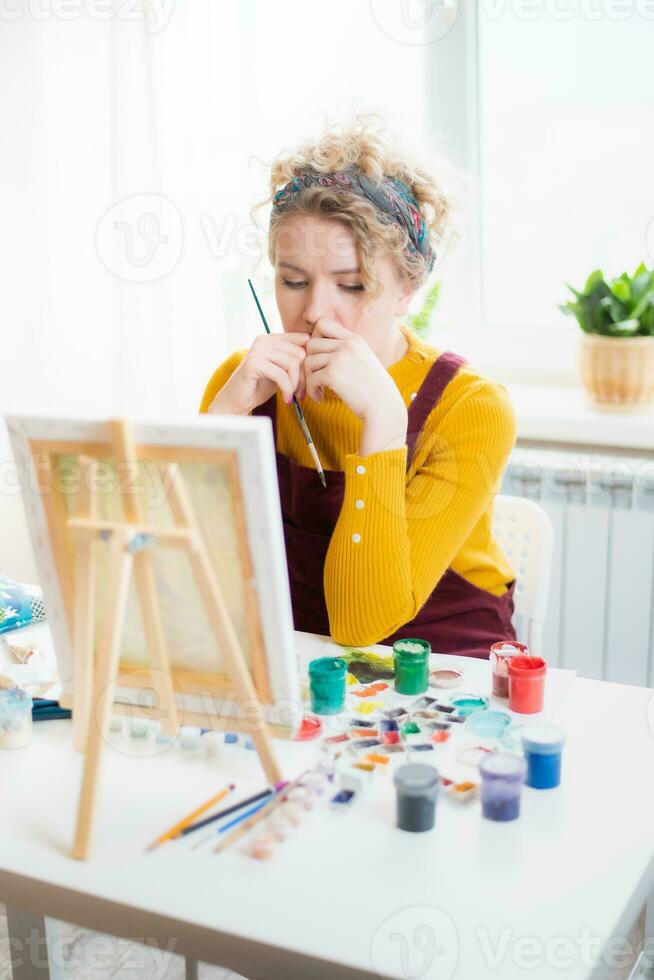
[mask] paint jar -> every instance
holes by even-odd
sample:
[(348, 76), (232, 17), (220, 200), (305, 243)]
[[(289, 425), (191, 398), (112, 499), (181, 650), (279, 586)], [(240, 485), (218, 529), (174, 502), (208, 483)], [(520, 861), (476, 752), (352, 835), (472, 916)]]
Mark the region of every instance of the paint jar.
[(179, 730), (179, 744), (181, 749), (188, 752), (193, 752), (199, 749), (200, 743), (201, 732), (199, 727), (190, 725), (182, 725)]
[(31, 743), (33, 727), (32, 718), (32, 698), (27, 692), (17, 688), (0, 689), (0, 748), (10, 749), (24, 747)]
[(524, 759), (508, 753), (489, 753), (480, 761), (479, 768), (482, 779), (481, 792), (482, 812), (484, 817), (492, 821), (507, 822), (516, 819), (520, 813), (520, 801), (522, 784), (524, 780), (526, 768)]
[(394, 780), (397, 796), (397, 825), (399, 829), (411, 832), (424, 832), (433, 828), (435, 820), (435, 810), (440, 784), (439, 772), (435, 767), (418, 763), (408, 763), (399, 767), (394, 774)]
[(419, 639), (405, 639), (396, 641), (393, 645), (393, 651), (395, 670), (395, 689), (398, 693), (412, 695), (424, 693), (428, 688), (430, 645), (427, 641)]
[(494, 710), (487, 711), (477, 711), (468, 716), (465, 722), (464, 727), (466, 731), (477, 736), (485, 738), (502, 738), (511, 723), (511, 718), (506, 712)]
[(529, 656), (529, 648), (524, 644), (511, 641), (502, 641), (491, 645), (489, 658), (492, 672), (492, 694), (497, 697), (508, 698), (509, 694), (508, 665), (511, 658), (518, 655)]
[(460, 694), (450, 699), (450, 706), (454, 708), (459, 719), (466, 719), (473, 713), (487, 710), (488, 706), (488, 698), (480, 695), (470, 694)]
[(309, 665), (310, 690), (311, 694), (311, 709), (315, 714), (326, 715), (340, 713), (344, 709), (345, 700), (347, 664), (341, 658), (325, 657), (311, 661)]
[(509, 687), (509, 707), (512, 711), (528, 714), (542, 711), (544, 703), (545, 680), (547, 669), (546, 661), (540, 657), (524, 656), (519, 655), (511, 658), (508, 665)]
[(451, 688), (459, 686), (463, 679), (463, 673), (460, 669), (453, 667), (437, 667), (430, 670), (428, 676), (428, 682), (430, 687), (441, 688)]
[(562, 751), (565, 740), (565, 734), (562, 729), (555, 725), (534, 723), (525, 726), (522, 730), (522, 741), (527, 767), (526, 784), (532, 788), (543, 789), (556, 788), (560, 783), (561, 771)]

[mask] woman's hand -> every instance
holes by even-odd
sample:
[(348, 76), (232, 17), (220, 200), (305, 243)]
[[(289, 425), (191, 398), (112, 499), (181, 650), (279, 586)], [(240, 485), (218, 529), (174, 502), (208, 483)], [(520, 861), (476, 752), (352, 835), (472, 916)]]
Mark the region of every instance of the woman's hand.
[(306, 357), (305, 347), (310, 338), (308, 333), (291, 332), (260, 335), (256, 337), (245, 358), (216, 396), (208, 411), (217, 414), (247, 414), (270, 398), (279, 387), (285, 400), (289, 404), (300, 386), (301, 366)]
[(316, 323), (310, 339), (307, 344), (303, 370), (307, 394), (319, 403), (322, 399), (322, 389), (327, 386), (340, 397), (364, 423), (360, 451), (360, 455), (393, 448), (400, 448), (406, 444), (407, 411), (399, 391), (388, 373), (363, 337), (347, 329), (337, 322), (322, 316)]

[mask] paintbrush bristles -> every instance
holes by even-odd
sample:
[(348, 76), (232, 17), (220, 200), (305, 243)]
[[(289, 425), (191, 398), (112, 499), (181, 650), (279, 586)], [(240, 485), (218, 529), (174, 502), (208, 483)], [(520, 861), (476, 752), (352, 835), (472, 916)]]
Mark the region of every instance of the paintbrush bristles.
[(322, 467), (316, 450), (314, 445), (312, 441), (308, 443), (308, 447), (313, 459), (320, 479), (322, 483), (323, 487), (326, 487), (326, 482), (324, 472)]

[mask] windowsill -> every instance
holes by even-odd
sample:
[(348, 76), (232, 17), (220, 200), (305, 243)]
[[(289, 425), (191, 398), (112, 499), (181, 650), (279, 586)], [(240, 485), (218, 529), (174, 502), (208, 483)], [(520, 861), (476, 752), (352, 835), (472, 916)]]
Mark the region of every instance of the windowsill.
[(584, 390), (580, 387), (545, 385), (526, 385), (508, 382), (506, 386), (510, 394), (516, 411), (519, 442), (535, 442), (592, 446), (643, 451), (651, 452), (654, 447), (654, 406), (637, 411), (595, 409), (589, 406)]

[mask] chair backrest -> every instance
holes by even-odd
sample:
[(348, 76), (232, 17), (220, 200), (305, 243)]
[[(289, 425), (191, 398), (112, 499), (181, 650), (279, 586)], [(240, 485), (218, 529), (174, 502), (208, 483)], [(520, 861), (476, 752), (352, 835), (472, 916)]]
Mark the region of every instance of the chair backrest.
[(528, 644), (532, 653), (542, 655), (542, 636), (550, 585), (554, 536), (553, 526), (549, 515), (539, 504), (525, 498), (504, 495), (495, 496), (493, 527), (494, 534), (516, 575), (516, 585), (514, 595), (515, 618), (514, 623), (519, 640)]

